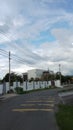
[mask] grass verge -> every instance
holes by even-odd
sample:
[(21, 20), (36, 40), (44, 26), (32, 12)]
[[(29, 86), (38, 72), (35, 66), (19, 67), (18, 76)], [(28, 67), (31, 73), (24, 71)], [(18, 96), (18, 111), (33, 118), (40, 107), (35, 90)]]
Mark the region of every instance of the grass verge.
[(58, 125), (60, 129), (61, 130), (73, 130), (73, 106), (67, 105), (59, 105), (59, 110), (56, 114), (56, 118)]

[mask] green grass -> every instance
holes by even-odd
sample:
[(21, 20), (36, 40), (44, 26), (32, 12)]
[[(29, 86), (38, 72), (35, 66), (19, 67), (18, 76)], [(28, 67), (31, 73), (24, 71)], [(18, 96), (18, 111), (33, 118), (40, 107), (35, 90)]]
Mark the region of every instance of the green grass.
[(60, 128), (60, 130), (73, 130), (73, 106), (67, 105), (59, 105), (59, 110), (56, 114), (56, 117), (58, 125)]

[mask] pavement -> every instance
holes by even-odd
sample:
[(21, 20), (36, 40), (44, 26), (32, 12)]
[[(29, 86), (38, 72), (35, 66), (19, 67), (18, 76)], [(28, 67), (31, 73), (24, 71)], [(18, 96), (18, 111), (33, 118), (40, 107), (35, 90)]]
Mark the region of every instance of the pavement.
[(18, 95), (14, 93), (11, 94), (8, 94), (0, 95), (0, 100), (4, 100), (9, 99), (12, 97), (14, 97)]
[[(25, 130), (23, 129), (28, 130), (58, 130), (58, 128), (55, 117), (55, 105), (59, 102), (59, 98), (56, 90), (43, 90), (45, 91), (40, 91), (27, 94), (20, 95), (16, 96), (12, 96), (14, 97), (7, 99), (9, 100), (5, 100), (5, 102), (1, 102), (0, 105), (0, 130)], [(8, 95), (7, 98), (9, 97)]]

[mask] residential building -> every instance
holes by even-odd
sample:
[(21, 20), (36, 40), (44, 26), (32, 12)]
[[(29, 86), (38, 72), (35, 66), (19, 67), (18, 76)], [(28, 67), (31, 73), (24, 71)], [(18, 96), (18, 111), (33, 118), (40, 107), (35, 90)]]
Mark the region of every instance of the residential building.
[(30, 80), (32, 78), (36, 79), (37, 78), (41, 78), (42, 75), (44, 70), (40, 69), (31, 69), (33, 70), (29, 70), (28, 73), (28, 80)]
[(28, 73), (23, 73), (23, 80), (26, 81), (28, 80)]

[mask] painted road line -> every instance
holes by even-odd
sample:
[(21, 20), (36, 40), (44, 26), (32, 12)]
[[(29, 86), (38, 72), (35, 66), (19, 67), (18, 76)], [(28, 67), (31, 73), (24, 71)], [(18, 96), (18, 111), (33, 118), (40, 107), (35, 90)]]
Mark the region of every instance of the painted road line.
[(41, 100), (35, 101), (37, 100), (33, 100), (31, 101), (24, 101), (27, 102), (48, 102), (46, 103), (50, 102), (48, 103), (54, 103), (54, 101), (45, 101)]
[(36, 104), (21, 104), (21, 106), (34, 106)]
[(40, 106), (42, 105), (43, 106), (47, 106), (54, 107), (54, 104), (36, 104)]
[(35, 105), (42, 106), (47, 106), (54, 107), (54, 104), (21, 104), (21, 106), (37, 106)]
[(26, 109), (22, 108), (24, 109), (14, 109), (11, 111), (16, 112), (30, 112), (39, 111), (43, 111), (50, 112), (51, 111), (52, 113), (53, 109)]

